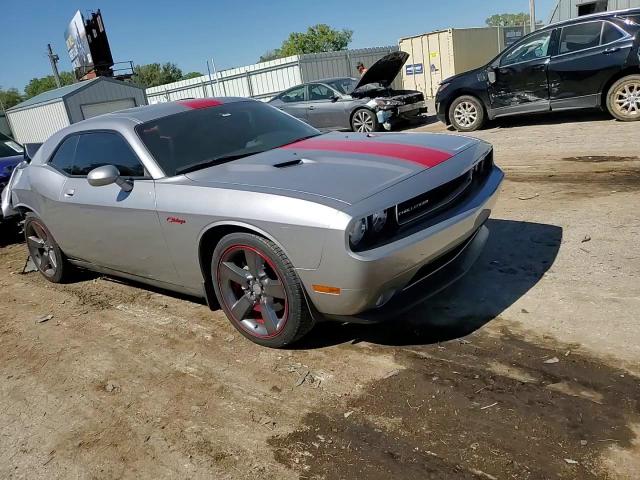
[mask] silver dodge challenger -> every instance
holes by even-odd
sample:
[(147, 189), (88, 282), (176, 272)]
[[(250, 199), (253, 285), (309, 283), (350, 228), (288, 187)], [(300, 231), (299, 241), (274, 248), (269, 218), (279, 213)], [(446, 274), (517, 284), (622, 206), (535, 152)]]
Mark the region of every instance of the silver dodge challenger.
[(485, 142), (457, 135), (376, 133), (319, 133), (316, 129), (265, 103), (239, 98), (209, 98), (141, 107), (99, 116), (68, 127), (51, 136), (40, 148), (27, 144), (29, 157), (16, 168), (1, 197), (4, 216), (22, 216), (28, 252), (42, 275), (51, 282), (64, 282), (75, 266), (206, 299), (212, 309), (222, 308), (235, 328), (251, 340), (263, 346), (282, 347), (302, 337), (320, 320), (375, 322), (394, 316), (419, 303), (463, 275), (478, 256), (489, 234), (486, 225), (504, 174), (493, 162), (493, 148)]

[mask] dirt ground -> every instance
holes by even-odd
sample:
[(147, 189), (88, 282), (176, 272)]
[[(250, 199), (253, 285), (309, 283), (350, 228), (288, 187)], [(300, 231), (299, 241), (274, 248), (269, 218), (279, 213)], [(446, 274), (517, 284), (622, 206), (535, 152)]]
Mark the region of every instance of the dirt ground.
[[(20, 275), (27, 252), (23, 244), (7, 241), (0, 249), (0, 478), (43, 478), (390, 479), (640, 479), (640, 256), (638, 252), (640, 197), (639, 125), (617, 123), (600, 114), (503, 120), (474, 135), (495, 144), (496, 160), (508, 175), (490, 226), (491, 236), (486, 251), (466, 278), (396, 322), (377, 326), (320, 324), (304, 342), (281, 352), (251, 345), (230, 326), (224, 316), (195, 301), (87, 274), (69, 285), (50, 285), (36, 274)], [(443, 132), (443, 125), (431, 123), (413, 130)]]

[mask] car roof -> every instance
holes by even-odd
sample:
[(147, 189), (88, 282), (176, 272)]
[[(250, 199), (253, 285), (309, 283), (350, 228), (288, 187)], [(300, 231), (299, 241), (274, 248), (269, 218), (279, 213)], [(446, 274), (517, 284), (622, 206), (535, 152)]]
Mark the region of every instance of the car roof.
[(548, 25), (536, 31), (543, 31), (569, 25), (580, 23), (585, 21), (589, 21), (605, 19), (617, 17), (624, 17), (630, 15), (636, 15), (640, 14), (640, 8), (630, 8), (632, 9), (619, 10), (596, 13), (554, 23)]
[(143, 123), (171, 115), (188, 111), (244, 101), (256, 101), (256, 100), (240, 97), (209, 97), (207, 98), (193, 98), (175, 101), (142, 106), (117, 111), (95, 117), (79, 122), (84, 129), (91, 128), (92, 123), (102, 123), (106, 120), (114, 120), (118, 119), (130, 121), (134, 123)]

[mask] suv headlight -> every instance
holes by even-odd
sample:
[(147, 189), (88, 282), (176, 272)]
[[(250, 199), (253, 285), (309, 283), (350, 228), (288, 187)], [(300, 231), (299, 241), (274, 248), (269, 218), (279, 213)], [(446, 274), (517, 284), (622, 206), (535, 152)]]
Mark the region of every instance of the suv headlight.
[(450, 83), (441, 83), (438, 89), (437, 94), (438, 94), (442, 93), (445, 89), (451, 85)]

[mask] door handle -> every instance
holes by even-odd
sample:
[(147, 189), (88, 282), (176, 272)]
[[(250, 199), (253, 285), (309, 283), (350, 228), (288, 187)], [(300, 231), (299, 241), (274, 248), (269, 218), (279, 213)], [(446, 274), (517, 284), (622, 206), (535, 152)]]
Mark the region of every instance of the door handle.
[(603, 54), (607, 55), (610, 54), (617, 52), (620, 50), (620, 47), (610, 47), (612, 48), (605, 49), (603, 52)]
[(64, 194), (65, 197), (73, 197), (75, 193), (75, 190), (73, 189), (68, 189)]
[(308, 108), (309, 110), (313, 110), (316, 108), (313, 106), (309, 106)]

